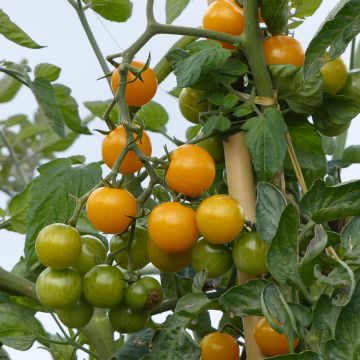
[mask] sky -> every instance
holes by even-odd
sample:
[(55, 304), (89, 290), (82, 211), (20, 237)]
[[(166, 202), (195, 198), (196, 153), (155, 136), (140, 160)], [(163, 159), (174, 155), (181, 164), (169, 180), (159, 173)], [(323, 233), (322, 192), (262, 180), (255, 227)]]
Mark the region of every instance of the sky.
[[(88, 113), (82, 102), (109, 99), (112, 94), (105, 80), (97, 80), (103, 74), (74, 10), (66, 0), (34, 0), (30, 1), (16, 0), (0, 0), (0, 7), (11, 19), (40, 44), (48, 46), (39, 50), (33, 50), (17, 46), (0, 35), (0, 59), (18, 62), (25, 58), (33, 69), (39, 63), (51, 63), (62, 68), (61, 76), (57, 81), (72, 88), (72, 96), (78, 101), (80, 113), (84, 118)], [(125, 24), (108, 22), (89, 10), (87, 14), (88, 20), (104, 56), (121, 51), (127, 47), (141, 34), (145, 27), (145, 0), (134, 0), (134, 9), (132, 18)], [(178, 138), (184, 139), (185, 130), (189, 125), (179, 112), (176, 99), (166, 93), (175, 86), (175, 80), (171, 75), (160, 87), (154, 100), (159, 102), (169, 111), (170, 119), (168, 126), (169, 132)], [(23, 253), (24, 236), (0, 230), (0, 240), (2, 244), (0, 252), (0, 266), (9, 271)], [(0, 120), (19, 113), (33, 114), (36, 108), (35, 100), (29, 91), (23, 87), (13, 102), (0, 104)], [(92, 136), (83, 136), (71, 149), (60, 156), (85, 155), (88, 162), (100, 161), (102, 135), (96, 134)], [(331, 9), (335, 1), (323, 1), (322, 5), (312, 18), (307, 20), (301, 27), (296, 30), (295, 37), (306, 47), (326, 15)], [(145, 61), (150, 52), (153, 66), (176, 40), (178, 36), (160, 35), (151, 40), (137, 55), (137, 59)], [(207, 5), (206, 0), (191, 0), (187, 9), (174, 23), (189, 26), (200, 26), (202, 17)], [(46, 352), (35, 345), (29, 352), (23, 352), (7, 349), (14, 360), (31, 359), (43, 360), (51, 358)], [(360, 119), (356, 118), (349, 129), (348, 144), (359, 144)], [(164, 143), (170, 145), (160, 134), (150, 134), (155, 154), (161, 154)], [(165, 21), (165, 0), (155, 0), (155, 13), (158, 21)], [(360, 165), (343, 170), (343, 180), (360, 178)], [(49, 331), (56, 332), (58, 328), (44, 315), (39, 316)], [(101, 128), (105, 129), (104, 125), (99, 119), (90, 124), (92, 129)], [(0, 208), (9, 200), (0, 193)], [(344, 62), (349, 63), (349, 50), (343, 56)]]

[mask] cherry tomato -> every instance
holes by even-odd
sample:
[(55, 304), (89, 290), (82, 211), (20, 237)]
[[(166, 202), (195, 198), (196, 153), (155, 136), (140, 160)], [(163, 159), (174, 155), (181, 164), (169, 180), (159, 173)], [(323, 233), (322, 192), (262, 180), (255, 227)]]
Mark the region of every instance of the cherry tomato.
[(192, 248), (190, 248), (182, 252), (172, 253), (164, 251), (159, 247), (158, 247), (154, 241), (150, 240), (148, 242), (148, 255), (151, 263), (157, 268), (161, 271), (166, 272), (177, 272), (185, 268), (189, 264), (191, 260), (191, 256)]
[(115, 306), (121, 301), (124, 295), (125, 287), (124, 275), (119, 268), (104, 264), (93, 267), (85, 276), (83, 290), (84, 296), (89, 303), (97, 307), (108, 308)]
[[(203, 28), (206, 29), (213, 30), (230, 34), (235, 35), (239, 35), (243, 32), (244, 28), (244, 15), (243, 8), (238, 5), (235, 0), (217, 0), (210, 5), (205, 12), (203, 19)], [(234, 49), (233, 45), (225, 43), (222, 43), (222, 46), (230, 49)]]
[[(288, 342), (287, 336), (284, 334), (280, 334), (273, 329), (265, 318), (262, 318), (255, 327), (254, 334), (255, 339), (263, 354), (267, 356), (273, 356), (287, 354), (289, 353)], [(299, 342), (299, 339), (294, 339), (294, 347), (296, 348)]]
[(125, 305), (118, 305), (117, 307), (110, 309), (109, 315), (109, 319), (114, 329), (120, 333), (132, 333), (137, 332), (145, 328), (148, 322), (151, 313), (144, 311), (134, 311)]
[(88, 217), (92, 225), (98, 230), (111, 234), (122, 233), (127, 229), (132, 221), (132, 218), (136, 216), (137, 210), (137, 205), (136, 200), (131, 193), (124, 189), (101, 187), (91, 193), (87, 201), (86, 209)]
[(201, 355), (201, 360), (217, 360), (221, 359), (226, 360), (239, 360), (239, 345), (234, 337), (226, 333), (217, 332), (213, 332), (205, 336), (200, 343)]
[[(115, 129), (110, 132), (104, 139), (102, 143), (102, 157), (105, 164), (111, 169), (124, 148), (126, 144), (126, 132), (124, 127), (121, 125)], [(131, 174), (140, 170), (143, 166), (142, 162), (138, 158), (133, 151), (129, 151), (126, 155), (121, 164), (119, 168), (119, 172), (125, 174)], [(141, 139), (136, 140), (136, 144), (143, 154), (147, 156), (150, 156), (152, 152), (152, 148), (149, 136), (143, 131)], [(136, 136), (134, 133), (134, 139)]]
[(169, 202), (158, 205), (154, 208), (149, 216), (148, 225), (148, 229), (150, 237), (162, 250), (169, 252), (181, 252), (191, 248), (197, 238), (198, 234), (195, 219), (195, 211), (189, 207), (188, 207), (176, 202)]
[(195, 245), (192, 252), (192, 258), (191, 262), (196, 272), (200, 272), (201, 270), (206, 269), (208, 278), (213, 278), (221, 276), (227, 272), (233, 264), (231, 255), (231, 251), (224, 245), (216, 245), (209, 243), (203, 239), (200, 239)]
[(199, 146), (189, 144), (180, 146), (171, 153), (170, 162), (165, 177), (166, 182), (169, 188), (179, 193), (192, 197), (200, 195), (211, 186), (214, 180), (216, 172), (214, 161), (208, 152)]
[(345, 85), (342, 89), (340, 93), (353, 98), (359, 105), (360, 103), (360, 69), (355, 69), (357, 70), (351, 70), (348, 75), (347, 80)]
[(47, 268), (39, 275), (36, 284), (36, 289), (37, 295), (41, 303), (53, 309), (64, 309), (72, 306), (77, 302), (81, 295), (82, 289), (82, 280), (80, 274), (75, 270), (71, 268), (58, 270)]
[[(147, 252), (147, 244), (149, 237), (147, 230), (143, 227), (137, 226), (135, 232), (133, 240), (130, 251), (132, 256), (132, 261), (133, 269), (138, 270), (142, 268), (148, 264), (150, 260), (149, 260)], [(129, 238), (129, 234), (128, 232), (122, 235), (118, 235), (113, 237), (110, 242), (110, 251), (113, 252), (120, 249), (125, 247)], [(120, 267), (127, 269), (128, 265), (128, 259), (126, 251), (122, 251), (115, 256), (115, 260)]]
[(224, 244), (233, 241), (240, 233), (243, 228), (245, 219), (244, 216), (244, 212), (240, 204), (233, 198), (227, 195), (217, 194), (219, 195), (214, 195), (202, 201), (196, 213), (196, 223), (200, 233), (208, 242), (215, 244)]
[(201, 141), (196, 144), (201, 147), (209, 153), (213, 159), (215, 163), (219, 163), (224, 161), (224, 154), (223, 141), (220, 136), (214, 136), (209, 138)]
[[(343, 88), (346, 83), (348, 74), (347, 73), (347, 69), (345, 64), (340, 57), (334, 60), (326, 62), (321, 68), (320, 70), (323, 80), (323, 91), (332, 93), (336, 94)], [(329, 56), (327, 53), (327, 59)]]
[[(147, 103), (155, 96), (157, 89), (158, 83), (156, 75), (154, 71), (150, 68), (147, 68), (141, 75), (143, 81), (137, 79), (133, 82), (131, 82), (135, 77), (130, 71), (128, 72), (127, 79), (128, 82), (126, 86), (125, 97), (126, 102), (130, 106), (141, 106)], [(118, 69), (115, 69), (112, 74), (112, 89), (114, 93), (116, 93), (120, 79), (120, 75)], [(134, 59), (131, 63), (132, 66), (140, 69), (144, 67), (144, 63), (143, 63)]]
[(284, 64), (288, 64), (296, 66), (302, 66), (304, 63), (305, 54), (301, 44), (295, 39), (286, 35), (278, 35), (267, 38), (264, 42), (264, 50), (266, 61), (268, 65)]
[(161, 304), (164, 298), (164, 293), (162, 288), (159, 282), (155, 279), (146, 275), (128, 287), (126, 290), (125, 300), (127, 305), (134, 311), (149, 310), (155, 308)]
[(235, 241), (232, 252), (233, 259), (236, 266), (239, 271), (256, 276), (267, 272), (266, 258), (266, 254), (268, 246), (266, 242), (255, 232), (250, 232), (243, 235)]
[(82, 275), (85, 275), (90, 269), (96, 265), (104, 262), (106, 258), (107, 250), (103, 242), (94, 236), (89, 235), (81, 236), (82, 242), (82, 251), (80, 256), (76, 262), (73, 267)]
[(80, 328), (86, 325), (91, 319), (93, 315), (94, 311), (94, 307), (88, 303), (85, 299), (81, 297), (74, 305), (68, 308), (56, 311), (57, 314), (61, 322), (66, 326), (70, 328)]
[(73, 265), (79, 257), (81, 253), (82, 242), (81, 241), (80, 235), (76, 229), (68, 225), (58, 223), (54, 223), (43, 228), (38, 235), (35, 244), (35, 250), (40, 262), (45, 266), (55, 269), (64, 269)]
[(187, 120), (193, 123), (199, 123), (199, 117), (200, 113), (208, 110), (209, 104), (205, 97), (205, 91), (189, 88), (183, 88), (179, 96), (179, 107), (182, 114)]

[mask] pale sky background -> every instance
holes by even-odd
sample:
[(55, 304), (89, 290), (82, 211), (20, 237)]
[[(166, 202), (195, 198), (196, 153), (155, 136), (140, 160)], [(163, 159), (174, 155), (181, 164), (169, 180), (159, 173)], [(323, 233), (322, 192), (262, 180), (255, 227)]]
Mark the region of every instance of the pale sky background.
[[(0, 35), (0, 59), (19, 62), (25, 57), (32, 69), (39, 63), (51, 63), (62, 68), (61, 77), (56, 81), (72, 88), (72, 97), (78, 101), (81, 115), (85, 117), (88, 113), (81, 103), (85, 101), (102, 100), (110, 98), (112, 94), (105, 80), (96, 81), (103, 74), (74, 10), (65, 0), (34, 0), (30, 1), (18, 0), (0, 0), (0, 7), (9, 15), (11, 19), (40, 44), (48, 47), (38, 50), (33, 50), (15, 45)], [(114, 23), (104, 20), (90, 10), (87, 13), (88, 20), (104, 55), (116, 53), (126, 48), (141, 34), (145, 26), (145, 0), (134, 0), (134, 9), (132, 18), (125, 24)], [(182, 140), (189, 123), (183, 119), (177, 107), (177, 101), (166, 93), (175, 86), (175, 78), (171, 77), (161, 84), (155, 99), (166, 107), (170, 115), (168, 126), (169, 132)], [(10, 271), (23, 252), (24, 236), (0, 230), (1, 249), (0, 254), (0, 266)], [(23, 87), (13, 102), (0, 104), (0, 118), (4, 119), (14, 114), (23, 113), (31, 115), (36, 110), (36, 103), (30, 91)], [(96, 134), (92, 136), (84, 136), (68, 151), (62, 157), (80, 154), (86, 156), (88, 162), (100, 160), (102, 135)], [(296, 31), (296, 37), (306, 47), (325, 16), (337, 2), (326, 0), (315, 15)], [(162, 57), (178, 37), (161, 35), (153, 39), (136, 57), (145, 61), (150, 51), (153, 65)], [(202, 15), (206, 8), (207, 0), (191, 0), (189, 7), (174, 23), (189, 26), (201, 26)], [(52, 358), (45, 352), (35, 345), (29, 352), (23, 352), (7, 349), (14, 360), (30, 359), (43, 360)], [(348, 144), (359, 144), (360, 122), (358, 117), (352, 124), (349, 133)], [(165, 20), (165, 0), (155, 0), (155, 15), (160, 22)], [(356, 165), (344, 170), (343, 180), (360, 178), (360, 166)], [(162, 152), (163, 144), (167, 143), (161, 135), (151, 134), (155, 154)], [(45, 323), (48, 330), (54, 332), (58, 331), (55, 325), (46, 317), (40, 314), (39, 318)], [(91, 129), (106, 127), (98, 120), (91, 123)], [(0, 193), (0, 207), (4, 207), (7, 199)], [(349, 61), (349, 50), (342, 56), (347, 64)]]

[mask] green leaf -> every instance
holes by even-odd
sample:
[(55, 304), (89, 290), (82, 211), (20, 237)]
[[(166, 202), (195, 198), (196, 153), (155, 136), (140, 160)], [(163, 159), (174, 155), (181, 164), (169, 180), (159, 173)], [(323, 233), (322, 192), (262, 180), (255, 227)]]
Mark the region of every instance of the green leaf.
[(22, 85), (20, 82), (11, 76), (7, 75), (4, 75), (0, 80), (0, 103), (4, 103), (9, 101), (13, 99), (16, 95), (20, 89)]
[(342, 169), (343, 168), (347, 167), (353, 164), (359, 164), (360, 162), (360, 145), (353, 145), (349, 146), (344, 150), (341, 162)]
[(0, 208), (0, 216), (3, 220), (4, 219), (6, 215), (6, 211), (4, 209)]
[(291, 311), (293, 314), (296, 321), (296, 324), (299, 329), (302, 329), (307, 328), (311, 325), (312, 321), (312, 313), (310, 309), (297, 303), (288, 302), (288, 306), (290, 307)]
[[(102, 119), (105, 112), (112, 100), (108, 100), (104, 101), (92, 101), (84, 102), (84, 105), (93, 115)], [(110, 120), (116, 124), (117, 124), (118, 120), (118, 107), (116, 106), (115, 105), (110, 114)]]
[(317, 353), (310, 351), (303, 351), (305, 352), (291, 354), (275, 356), (273, 357), (269, 357), (266, 359), (271, 360), (321, 360), (321, 359)]
[(207, 271), (208, 270), (204, 269), (195, 274), (193, 278), (193, 280), (192, 289), (194, 293), (202, 293), (202, 289), (203, 289), (207, 282)]
[(44, 78), (36, 78), (31, 84), (31, 88), (38, 103), (41, 109), (49, 124), (57, 135), (61, 137), (65, 137), (65, 129), (63, 116), (59, 105), (56, 99), (54, 87), (51, 85), (50, 81)]
[(306, 51), (304, 69), (305, 78), (309, 78), (314, 74), (318, 74), (321, 67), (325, 62), (325, 54), (328, 48), (331, 60), (332, 60), (340, 56), (345, 50), (350, 41), (360, 32), (360, 26), (358, 26), (360, 22), (360, 4), (358, 0), (347, 0), (339, 2), (320, 27), (317, 33), (310, 43)]
[(360, 215), (352, 219), (343, 229), (340, 236), (341, 240), (341, 251), (343, 259), (347, 260), (351, 260), (360, 261)]
[(327, 233), (326, 233), (321, 225), (316, 225), (315, 230), (315, 235), (313, 239), (312, 239), (307, 247), (306, 251), (300, 262), (300, 266), (304, 266), (308, 264), (319, 255), (320, 255), (327, 245)]
[(236, 106), (239, 101), (239, 98), (235, 94), (229, 93), (225, 96), (224, 100), (223, 104), (222, 104), (225, 110), (229, 110)]
[(11, 230), (18, 233), (26, 234), (28, 221), (27, 214), (29, 209), (30, 189), (32, 185), (31, 182), (22, 192), (16, 195), (11, 199), (8, 210), (9, 211), (11, 226)]
[(128, 20), (132, 14), (132, 10), (133, 6), (131, 1), (127, 0), (84, 0), (85, 3), (89, 3), (92, 10), (96, 12), (104, 18), (111, 21), (120, 22), (124, 22)]
[[(24, 123), (29, 122), (28, 119), (27, 115), (22, 114), (19, 114), (11, 116), (5, 120), (0, 121), (1, 124), (8, 128), (9, 128), (16, 125), (20, 125)], [(0, 81), (1, 83), (1, 79)]]
[(257, 231), (262, 239), (270, 243), (277, 230), (280, 218), (282, 213), (286, 206), (286, 200), (283, 194), (273, 185), (269, 183), (263, 182), (259, 182), (257, 188), (256, 215), (256, 227)]
[(193, 85), (208, 74), (212, 72), (219, 67), (221, 67), (231, 55), (231, 51), (225, 49), (212, 47), (198, 52), (182, 61), (176, 63), (174, 71), (177, 79), (177, 87), (187, 87)]
[(21, 306), (9, 303), (0, 303), (0, 342), (5, 345), (15, 349), (24, 351), (30, 348), (38, 336), (43, 334), (44, 332), (40, 323), (34, 316), (34, 312)]
[(32, 183), (29, 196), (28, 226), (25, 247), (25, 257), (28, 265), (33, 265), (36, 261), (34, 245), (38, 232), (46, 225), (56, 222), (64, 222), (71, 216), (75, 206), (75, 201), (71, 196), (79, 197), (95, 186), (101, 179), (101, 169), (99, 164), (94, 164), (76, 166), (72, 166), (72, 161), (68, 159), (58, 159), (40, 167), (38, 170), (40, 174)]
[(334, 155), (336, 151), (336, 143), (334, 138), (332, 137), (330, 137), (320, 134), (322, 141), (322, 146), (324, 151), (326, 155)]
[(325, 181), (318, 179), (300, 201), (300, 209), (315, 222), (319, 224), (330, 221), (360, 214), (360, 181), (353, 181), (329, 187), (325, 185)]
[(321, 104), (323, 92), (323, 81), (320, 72), (313, 75), (305, 80), (302, 67), (298, 67), (290, 65), (271, 65), (269, 67), (274, 87), (277, 91), (278, 99), (285, 101), (293, 112), (304, 114), (311, 114), (317, 106)]
[(166, 0), (166, 24), (171, 24), (183, 11), (187, 6), (189, 4), (190, 0)]
[(34, 70), (34, 74), (36, 78), (42, 77), (45, 78), (50, 81), (54, 81), (57, 80), (60, 74), (61, 70), (62, 69), (52, 64), (47, 63), (43, 63), (37, 65)]
[(301, 18), (299, 19), (304, 19), (307, 17), (312, 16), (322, 3), (322, 0), (292, 0), (291, 3), (291, 7), (296, 9), (295, 10), (295, 11), (292, 15), (292, 17)]
[(166, 132), (166, 125), (169, 119), (169, 115), (163, 106), (158, 103), (151, 101), (143, 106), (136, 114), (136, 119), (140, 120), (145, 126), (145, 129), (150, 131), (157, 132)]
[(261, 117), (255, 117), (246, 121), (242, 128), (247, 131), (246, 136), (246, 142), (249, 148), (252, 157), (252, 161), (259, 180), (270, 180), (283, 165), (287, 149), (287, 144), (285, 138), (286, 127), (281, 113), (275, 109), (270, 108), (265, 110)]
[(0, 33), (4, 36), (9, 40), (15, 43), (24, 47), (35, 49), (44, 48), (38, 44), (32, 39), (21, 29), (14, 23), (10, 19), (4, 11), (0, 9)]
[(220, 304), (229, 312), (233, 312), (236, 316), (256, 315), (258, 316), (262, 315), (260, 298), (262, 293), (265, 286), (269, 284), (268, 280), (262, 279), (254, 279), (247, 282), (243, 284), (235, 286), (226, 291), (219, 299)]
[(0, 360), (11, 360), (8, 354), (3, 347), (0, 347)]
[(245, 103), (241, 105), (234, 109), (233, 115), (236, 117), (243, 117), (248, 115), (254, 112), (250, 104)]
[(198, 293), (191, 293), (184, 296), (179, 300), (175, 308), (175, 313), (176, 313), (182, 316), (187, 316), (187, 317), (196, 315), (203, 311), (208, 309), (214, 305), (214, 303), (210, 301), (204, 293), (196, 292)]
[(203, 131), (204, 135), (208, 135), (214, 132), (215, 131), (223, 132), (227, 130), (231, 127), (231, 120), (226, 117), (222, 115), (212, 115), (207, 118), (205, 122), (203, 127)]
[(288, 0), (262, 0), (261, 11), (262, 16), (267, 26), (269, 32), (273, 35), (277, 35), (281, 34), (286, 33), (287, 29), (289, 11)]
[(357, 46), (357, 48), (355, 52), (354, 65), (354, 69), (359, 69), (360, 67), (360, 42)]

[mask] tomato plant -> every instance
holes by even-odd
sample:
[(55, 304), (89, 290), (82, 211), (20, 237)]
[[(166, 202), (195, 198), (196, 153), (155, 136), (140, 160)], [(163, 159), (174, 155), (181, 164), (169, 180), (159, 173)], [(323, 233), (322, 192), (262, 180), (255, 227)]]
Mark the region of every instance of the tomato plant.
[(109, 319), (112, 325), (115, 330), (121, 333), (132, 333), (137, 332), (141, 330), (146, 326), (149, 319), (149, 312), (143, 311), (134, 311), (128, 307), (124, 305), (119, 305), (116, 307), (111, 309), (109, 313)]
[(346, 83), (348, 77), (346, 66), (341, 57), (337, 58), (337, 59), (329, 61), (324, 64), (320, 70), (323, 79), (324, 85), (323, 89), (324, 91), (336, 94), (343, 88)]
[(203, 338), (200, 344), (201, 352), (201, 360), (215, 360), (221, 358), (229, 360), (237, 360), (239, 357), (239, 345), (234, 337), (226, 333), (216, 332), (209, 334)]
[(204, 91), (189, 88), (185, 88), (180, 92), (179, 99), (179, 107), (181, 112), (185, 119), (193, 123), (199, 123), (200, 117), (200, 113), (208, 110), (209, 105), (208, 101), (204, 97)]
[(224, 152), (223, 143), (222, 139), (218, 136), (214, 136), (207, 139), (198, 142), (198, 146), (202, 147), (205, 150), (210, 154), (216, 164), (217, 163), (224, 161)]
[(360, 103), (360, 70), (353, 70), (349, 72), (346, 83), (345, 84), (341, 91), (341, 94), (352, 97), (357, 103)]

